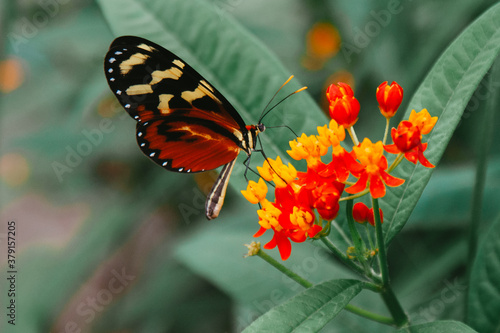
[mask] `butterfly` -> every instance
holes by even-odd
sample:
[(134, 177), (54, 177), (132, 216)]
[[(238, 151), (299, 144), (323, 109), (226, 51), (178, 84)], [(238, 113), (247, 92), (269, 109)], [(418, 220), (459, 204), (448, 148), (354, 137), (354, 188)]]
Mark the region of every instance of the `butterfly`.
[(182, 173), (194, 173), (223, 167), (206, 200), (205, 213), (208, 219), (217, 218), (222, 207), (229, 179), (239, 152), (244, 151), (249, 157), (256, 147), (257, 135), (267, 128), (260, 122), (256, 125), (246, 125), (241, 117), (227, 99), (195, 70), (179, 57), (162, 47), (148, 40), (133, 36), (122, 36), (113, 41), (105, 57), (104, 64), (105, 75), (110, 88), (129, 115), (137, 121), (136, 136), (138, 144), (143, 153), (156, 163), (167, 170)]

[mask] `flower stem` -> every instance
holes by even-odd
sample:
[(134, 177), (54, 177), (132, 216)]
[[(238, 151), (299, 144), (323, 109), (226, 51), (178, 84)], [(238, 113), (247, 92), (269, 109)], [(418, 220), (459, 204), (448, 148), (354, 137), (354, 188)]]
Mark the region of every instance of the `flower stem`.
[(361, 308), (349, 304), (345, 306), (345, 310), (360, 316), (383, 324), (390, 325), (394, 325), (395, 323), (394, 319), (376, 314)]
[(344, 201), (346, 201), (354, 199), (361, 197), (369, 192), (369, 189), (366, 189), (356, 194), (350, 196), (342, 197), (339, 200), (339, 202)]
[(355, 132), (353, 126), (349, 127), (348, 126), (347, 130), (350, 136), (354, 146), (357, 146), (359, 143)]
[(397, 326), (400, 327), (407, 323), (408, 323), (408, 318), (395, 295), (390, 285), (390, 281), (389, 277), (387, 259), (385, 243), (379, 209), (378, 199), (372, 199), (372, 203), (374, 214), (376, 233), (376, 240), (379, 251), (378, 256), (379, 265), (382, 277), (382, 283), (383, 287), (381, 293), (381, 295), (393, 318)]
[(313, 284), (309, 281), (303, 278), (277, 261), (266, 253), (261, 249), (257, 254), (260, 257), (290, 278), (304, 287), (307, 288), (311, 287)]
[(381, 293), (383, 299), (390, 312), (397, 327), (401, 327), (409, 323), (408, 317), (401, 306), (392, 289), (388, 284)]
[(388, 132), (390, 120), (390, 118), (386, 118), (386, 125), (383, 138), (383, 145), (387, 144), (386, 143)]
[(396, 157), (392, 164), (391, 164), (387, 170), (388, 174), (389, 173), (403, 160), (404, 156), (404, 154), (403, 153), (399, 153)]
[(382, 276), (382, 283), (386, 286), (389, 282), (388, 267), (384, 237), (383, 236), (383, 232), (379, 209), (378, 199), (372, 199), (372, 205), (374, 214), (376, 237), (377, 244), (379, 251), (378, 259), (380, 271)]

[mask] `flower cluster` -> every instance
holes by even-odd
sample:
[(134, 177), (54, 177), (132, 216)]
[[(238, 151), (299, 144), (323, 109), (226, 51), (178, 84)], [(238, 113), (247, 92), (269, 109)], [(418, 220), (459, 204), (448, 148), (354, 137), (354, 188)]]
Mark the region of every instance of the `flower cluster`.
[[(264, 245), (265, 250), (278, 247), (282, 260), (288, 259), (291, 253), (291, 242), (303, 242), (308, 238), (315, 238), (325, 236), (330, 223), (339, 213), (339, 201), (355, 199), (369, 193), (374, 199), (383, 197), (386, 193), (386, 186), (395, 187), (403, 184), (405, 180), (391, 176), (391, 172), (404, 158), (415, 164), (419, 162), (426, 167), (435, 167), (423, 156), (428, 144), (422, 142), (422, 136), (429, 133), (437, 122), (437, 117), (431, 117), (428, 111), (424, 109), (418, 113), (413, 110), (408, 120), (401, 121), (397, 128), (392, 128), (391, 135), (394, 144), (384, 145), (385, 140), (374, 142), (365, 137), (360, 144), (352, 126), (357, 122), (360, 109), (360, 105), (350, 86), (344, 83), (330, 85), (326, 92), (331, 120), (328, 125), (317, 127), (317, 134), (308, 136), (304, 134), (290, 142), (290, 150), (286, 151), (293, 160), (306, 160), (307, 168), (306, 172), (298, 172), (291, 164), (285, 165), (278, 156), (275, 160), (267, 159), (262, 167), (257, 168), (261, 177), (258, 182), (250, 181), (247, 189), (241, 192), (249, 202), (261, 205), (258, 211), (260, 230), (253, 236), (258, 237), (270, 229), (275, 233), (271, 241)], [(403, 96), (403, 89), (395, 82), (389, 85), (385, 81), (377, 89), (376, 96), (381, 113), (388, 120), (394, 116), (401, 103)], [(368, 222), (375, 225), (373, 210), (362, 203), (355, 203), (353, 211), (354, 220), (360, 223)], [(274, 183), (274, 201), (266, 200), (268, 189), (265, 181)], [(344, 149), (347, 130), (353, 142), (353, 147), (351, 151)], [(397, 154), (390, 166), (384, 153)], [(324, 162), (323, 158), (328, 155), (329, 162)], [(348, 194), (341, 197), (344, 191)]]

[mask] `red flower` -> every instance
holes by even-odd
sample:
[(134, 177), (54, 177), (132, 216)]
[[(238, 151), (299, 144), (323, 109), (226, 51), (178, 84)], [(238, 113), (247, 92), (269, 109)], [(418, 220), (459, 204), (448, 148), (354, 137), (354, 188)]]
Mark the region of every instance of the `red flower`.
[(393, 81), (390, 86), (387, 84), (387, 80), (377, 87), (376, 98), (378, 102), (380, 111), (384, 117), (389, 118), (393, 117), (400, 105), (402, 101), (403, 97), (403, 89), (397, 83)]
[(409, 121), (403, 121), (398, 125), (398, 129), (392, 128), (391, 132), (391, 136), (393, 140), (393, 144), (384, 146), (385, 150), (390, 153), (395, 154), (403, 153), (407, 160), (415, 164), (419, 161), (425, 167), (433, 168), (435, 166), (427, 160), (423, 154), (427, 147), (427, 143), (422, 144), (421, 141), (422, 137), (420, 127)]
[(401, 121), (397, 128), (392, 128), (391, 132), (391, 136), (393, 140), (394, 144), (384, 146), (385, 150), (391, 153), (395, 151), (397, 153), (401, 152), (404, 153), (410, 151), (416, 147), (421, 143), (421, 136), (419, 128), (409, 121)]
[(357, 121), (360, 108), (360, 104), (354, 96), (354, 94), (350, 86), (344, 83), (340, 82), (336, 85), (332, 83), (327, 90), (326, 94), (330, 104), (329, 109), (330, 115), (337, 123), (345, 128), (348, 128), (354, 125)]

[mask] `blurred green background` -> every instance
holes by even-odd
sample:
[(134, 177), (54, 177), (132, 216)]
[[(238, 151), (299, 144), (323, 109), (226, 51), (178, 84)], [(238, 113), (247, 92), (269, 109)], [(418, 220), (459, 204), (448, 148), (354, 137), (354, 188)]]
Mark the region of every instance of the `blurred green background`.
[[(8, 325), (2, 310), (0, 325), (1, 332), (176, 332), (238, 332), (259, 315), (301, 289), (255, 258), (243, 258), (246, 243), (258, 229), (256, 209), (239, 195), (240, 187), (230, 188), (219, 220), (207, 222), (204, 217), (204, 191), (214, 174), (190, 176), (166, 172), (144, 157), (135, 143), (135, 122), (119, 107), (103, 76), (103, 59), (109, 45), (115, 37), (107, 22), (114, 9), (105, 1), (25, 0), (1, 2), (0, 94), (0, 171), (1, 193), (0, 228), (1, 308), (6, 309), (6, 244), (7, 221), (16, 220), (16, 260), (18, 271), (17, 326)], [(397, 81), (405, 90), (404, 108), (437, 57), (456, 36), (495, 1), (357, 1), (281, 0), (277, 1), (209, 0), (192, 10), (207, 10), (247, 31), (268, 48), (300, 83), (309, 87), (307, 93), (324, 109), (324, 88), (332, 82), (345, 81), (351, 83), (364, 112), (355, 128), (359, 136), (378, 138), (385, 122), (376, 110), (375, 89), (383, 81)], [(488, 94), (482, 84), (469, 104), (444, 156), (403, 232), (394, 240), (389, 249), (391, 272), (396, 291), (415, 323), (441, 319), (462, 319), (463, 277), (466, 257), (466, 230), (473, 184), (476, 141), (481, 134), (480, 115)], [(345, 269), (330, 261), (315, 244), (300, 244), (286, 264), (301, 271), (315, 283), (327, 278), (352, 276)], [(490, 221), (497, 210), (500, 183), (499, 136), (498, 130), (493, 141), (482, 220)], [(347, 313), (342, 313), (324, 332), (385, 332), (389, 329)], [(377, 296), (366, 291), (354, 300), (357, 305), (381, 313), (387, 313)], [(174, 15), (180, 1), (166, 1)], [(453, 300), (441, 298), (445, 290), (452, 290)], [(323, 126), (326, 116), (310, 120)], [(262, 108), (272, 96), (263, 95)], [(284, 155), (287, 145), (278, 147)], [(500, 78), (493, 78), (497, 88)], [(244, 119), (252, 124), (257, 119)]]

